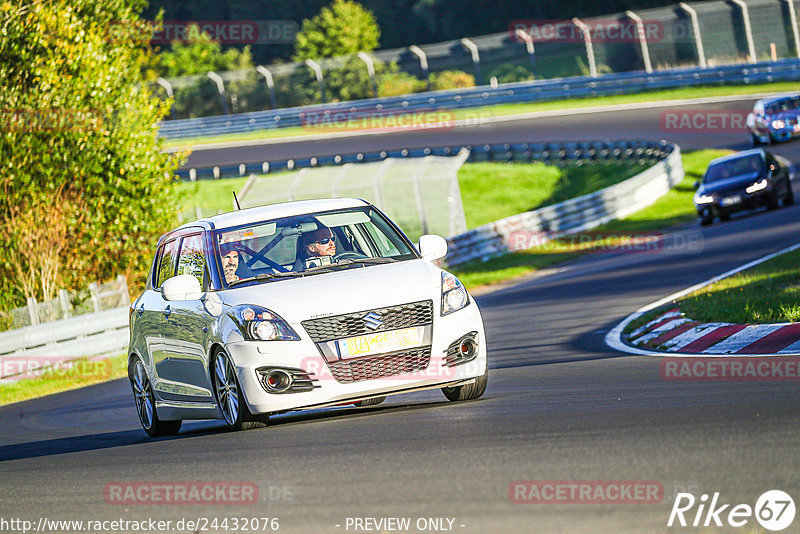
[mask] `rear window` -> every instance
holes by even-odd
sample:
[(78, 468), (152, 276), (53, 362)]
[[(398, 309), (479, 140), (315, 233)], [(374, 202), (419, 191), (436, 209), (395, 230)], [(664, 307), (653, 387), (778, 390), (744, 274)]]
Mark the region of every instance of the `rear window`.
[(156, 270), (156, 274), (154, 282), (154, 288), (160, 288), (164, 281), (173, 276), (174, 276), (177, 253), (177, 248), (178, 240), (176, 239), (166, 243), (160, 247), (157, 257)]

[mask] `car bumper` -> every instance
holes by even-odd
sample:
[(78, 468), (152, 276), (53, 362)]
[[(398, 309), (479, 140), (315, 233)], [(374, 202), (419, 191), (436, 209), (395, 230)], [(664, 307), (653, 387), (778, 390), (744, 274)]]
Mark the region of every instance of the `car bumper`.
[[(772, 188), (769, 188), (758, 192), (750, 194), (744, 192), (727, 194), (723, 197), (715, 198), (714, 202), (700, 205), (696, 205), (698, 215), (701, 219), (706, 218), (725, 216), (735, 212), (755, 209), (768, 205), (773, 194)], [(739, 197), (739, 201), (731, 203), (722, 202), (724, 198)]]
[[(424, 368), (383, 377), (343, 382), (339, 373), (335, 374), (323, 358), (313, 341), (303, 333), (301, 341), (285, 342), (237, 342), (228, 344), (227, 349), (236, 367), (239, 380), (249, 410), (255, 414), (273, 413), (345, 403), (367, 398), (394, 394), (412, 390), (452, 385), (484, 375), (487, 365), (487, 355), (485, 337), (481, 316), (477, 305), (473, 302), (465, 308), (444, 317), (434, 317), (429, 362)], [(270, 393), (262, 384), (260, 370), (264, 367), (305, 371), (311, 380), (314, 389), (303, 391), (289, 391), (281, 393)], [(477, 332), (477, 353), (475, 357), (459, 365), (449, 366), (444, 362), (448, 347), (457, 340), (470, 332)], [(381, 368), (395, 364), (394, 370), (403, 369), (402, 353), (391, 353), (342, 361), (346, 363), (373, 358), (381, 359)]]

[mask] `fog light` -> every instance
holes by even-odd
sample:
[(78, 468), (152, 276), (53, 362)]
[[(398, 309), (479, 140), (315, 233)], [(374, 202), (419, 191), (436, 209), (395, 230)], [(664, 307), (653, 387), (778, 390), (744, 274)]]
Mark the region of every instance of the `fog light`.
[(461, 340), (459, 347), (459, 351), (462, 357), (466, 359), (470, 358), (474, 356), (477, 349), (477, 346), (474, 339), (470, 337), (466, 337)]
[(280, 369), (274, 369), (264, 374), (262, 378), (262, 383), (269, 393), (281, 393), (286, 391), (292, 386), (293, 380), (292, 376), (288, 373)]

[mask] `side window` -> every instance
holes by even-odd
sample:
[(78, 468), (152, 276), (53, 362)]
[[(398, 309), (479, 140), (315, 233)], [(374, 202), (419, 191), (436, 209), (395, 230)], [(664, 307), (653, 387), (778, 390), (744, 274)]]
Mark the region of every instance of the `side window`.
[(178, 258), (177, 275), (189, 274), (197, 278), (201, 285), (204, 283), (205, 259), (202, 234), (188, 236), (183, 238), (181, 242), (180, 252)]
[(177, 239), (166, 243), (163, 247), (163, 251), (160, 255), (159, 264), (157, 267), (156, 278), (154, 285), (155, 288), (160, 288), (163, 282), (174, 275), (175, 262), (177, 253), (177, 246), (178, 242)]

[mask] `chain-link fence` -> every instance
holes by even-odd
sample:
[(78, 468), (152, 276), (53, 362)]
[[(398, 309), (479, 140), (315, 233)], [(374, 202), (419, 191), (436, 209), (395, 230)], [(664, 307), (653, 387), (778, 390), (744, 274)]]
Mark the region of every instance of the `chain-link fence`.
[(270, 176), (252, 176), (238, 195), (243, 208), (295, 200), (350, 197), (368, 200), (380, 208), (411, 238), (415, 240), (421, 235), (431, 233), (447, 236), (452, 236), (466, 231), (466, 222), (460, 195), (458, 171), (469, 156), (469, 151), (464, 149), (455, 156), (447, 157), (432, 156), (405, 159), (391, 158), (375, 163), (346, 164), (341, 166), (309, 168), (294, 172)]
[(59, 291), (56, 299), (39, 302), (32, 298), (28, 298), (28, 305), (7, 311), (0, 311), (0, 331), (11, 330), (87, 314), (128, 306), (131, 302), (126, 279), (122, 274), (114, 280), (104, 283), (92, 283), (85, 291), (75, 292)]
[(175, 101), (170, 115), (172, 119), (239, 113), (382, 96), (395, 96), (425, 91), (529, 80), (700, 65), (712, 65), (800, 56), (797, 20), (800, 0), (715, 0), (706, 2), (695, 2), (581, 20), (510, 20), (508, 32), (445, 42), (307, 62), (262, 66), (254, 70), (224, 72), (160, 81), (160, 91), (173, 96)]

